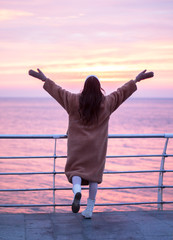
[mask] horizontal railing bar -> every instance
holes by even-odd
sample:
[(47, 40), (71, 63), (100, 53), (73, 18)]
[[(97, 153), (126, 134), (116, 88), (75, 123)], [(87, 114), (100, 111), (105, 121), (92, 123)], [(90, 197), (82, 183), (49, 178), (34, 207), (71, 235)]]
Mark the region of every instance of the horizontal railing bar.
[(53, 156), (1, 156), (0, 159), (35, 159), (40, 158), (38, 159), (45, 158), (67, 158), (67, 156), (57, 156), (51, 155)]
[(69, 204), (0, 204), (0, 207), (7, 207), (5, 208), (11, 207), (9, 208), (14, 207), (46, 207), (61, 206), (72, 206)]
[(173, 202), (173, 201), (165, 201), (159, 202), (155, 201), (157, 202), (136, 202), (122, 203), (113, 203), (103, 204), (105, 203), (101, 204), (103, 203), (99, 204), (95, 204), (95, 206), (113, 206), (128, 205), (138, 205), (153, 204), (172, 204)]
[(154, 188), (173, 188), (173, 185), (166, 185), (156, 186), (152, 185), (154, 186), (136, 186), (122, 187), (101, 187), (97, 189), (100, 190), (114, 190), (129, 189), (139, 189)]
[[(156, 186), (152, 185), (154, 186), (136, 186), (120, 187), (98, 187), (98, 190), (115, 190), (132, 189), (139, 189), (156, 188), (173, 188), (173, 185), (168, 185)], [(71, 188), (68, 187), (64, 188), (38, 188), (22, 189), (0, 189), (0, 192), (7, 192), (24, 191), (50, 191), (55, 190), (57, 191), (64, 190), (68, 191), (73, 189)], [(90, 188), (83, 188), (83, 187), (80, 189), (84, 190), (88, 190)]]
[[(0, 204), (0, 207), (4, 207), (6, 208), (11, 207), (9, 208), (14, 207), (55, 207), (53, 206), (58, 207), (64, 207), (71, 206), (71, 204)], [(165, 201), (159, 202), (161, 201), (157, 202), (157, 201), (155, 202), (135, 202), (119, 203), (105, 203), (95, 204), (95, 206), (112, 206), (129, 205), (137, 205), (154, 204), (172, 204), (173, 202), (173, 201)], [(86, 204), (79, 204), (82, 206), (86, 206)]]
[(68, 136), (64, 134), (52, 135), (29, 135), (31, 134), (23, 135), (17, 135), (9, 134), (11, 135), (3, 134), (1, 136), (0, 134), (0, 139), (66, 139), (67, 137)]
[[(10, 172), (12, 173), (8, 172), (6, 173), (0, 173), (0, 175), (35, 175), (39, 174), (37, 175), (44, 174), (55, 174), (57, 173), (51, 172), (17, 172), (19, 173), (15, 172)], [(60, 173), (64, 174), (64, 172), (60, 172), (57, 174), (62, 174)]]
[[(156, 172), (158, 173), (162, 172), (164, 173), (169, 172), (173, 172), (173, 170), (138, 170), (136, 171), (104, 171), (104, 174), (120, 174), (135, 173), (152, 173)], [(42, 175), (47, 174), (54, 174), (58, 175), (61, 174), (65, 174), (65, 172), (8, 172), (4, 173), (0, 173), (0, 175), (37, 175), (37, 174), (39, 175), (44, 174)]]
[[(0, 137), (0, 139), (58, 139), (67, 138), (67, 136), (66, 134), (48, 135), (15, 135), (13, 134), (9, 135), (5, 134), (1, 134)], [(109, 133), (108, 138), (173, 138), (173, 134), (171, 133), (164, 133), (162, 134), (110, 134)]]
[(109, 133), (108, 138), (173, 138), (173, 134), (172, 133), (168, 134), (170, 133), (167, 134), (166, 133), (162, 134), (110, 134)]
[(106, 156), (106, 158), (121, 158), (136, 157), (159, 157), (166, 156), (164, 157), (172, 156), (173, 156), (173, 155), (165, 154), (166, 155), (160, 154), (153, 154), (151, 155), (141, 154), (139, 155), (114, 155)]
[(134, 171), (109, 171), (111, 172), (107, 171), (104, 171), (104, 174), (120, 174), (135, 173), (151, 173), (154, 172), (152, 173), (156, 172), (160, 173), (161, 172), (165, 173), (168, 172), (173, 172), (173, 170), (138, 170)]
[[(15, 192), (20, 191), (18, 192), (23, 191), (49, 191), (50, 190), (51, 191), (56, 189), (50, 188), (31, 188), (29, 189), (0, 189), (0, 192), (13, 192), (17, 191)], [(70, 189), (65, 189), (68, 190)]]
[(161, 156), (168, 157), (172, 157), (173, 155), (173, 154), (152, 154), (148, 155), (144, 154), (139, 154), (141, 155), (110, 155), (105, 157), (108, 158), (124, 158), (128, 157), (126, 158), (131, 157), (163, 157)]
[[(67, 158), (67, 156), (65, 155), (60, 156), (56, 155), (51, 155), (53, 156), (0, 156), (0, 159), (35, 159), (54, 158), (52, 159), (57, 158)], [(154, 154), (152, 155), (110, 155), (105, 157), (108, 158), (121, 158), (136, 157), (162, 157), (162, 156), (167, 157), (173, 157), (173, 154)]]

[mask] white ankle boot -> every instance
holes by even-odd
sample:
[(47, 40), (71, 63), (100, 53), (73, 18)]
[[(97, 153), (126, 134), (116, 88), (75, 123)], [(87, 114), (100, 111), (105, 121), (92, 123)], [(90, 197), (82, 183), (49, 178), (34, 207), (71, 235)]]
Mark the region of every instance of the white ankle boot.
[(92, 217), (93, 210), (95, 202), (95, 200), (92, 200), (88, 198), (87, 201), (87, 208), (81, 213), (83, 217), (88, 218), (88, 219)]

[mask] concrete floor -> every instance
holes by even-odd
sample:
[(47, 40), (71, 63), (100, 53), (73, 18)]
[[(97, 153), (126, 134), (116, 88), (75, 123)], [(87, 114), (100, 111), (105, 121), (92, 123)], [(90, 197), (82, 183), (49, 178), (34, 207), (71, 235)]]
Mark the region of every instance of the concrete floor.
[(96, 240), (94, 239), (117, 240), (173, 240), (173, 211), (136, 211), (132, 212), (112, 212), (94, 213), (91, 220), (83, 219), (80, 213), (76, 214), (72, 213), (61, 213), (39, 214), (0, 214), (0, 240), (75, 240)]

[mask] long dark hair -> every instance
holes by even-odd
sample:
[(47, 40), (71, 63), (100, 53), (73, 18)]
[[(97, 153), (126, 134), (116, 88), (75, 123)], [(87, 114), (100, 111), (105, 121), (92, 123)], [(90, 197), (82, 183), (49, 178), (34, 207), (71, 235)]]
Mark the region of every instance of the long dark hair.
[(100, 109), (100, 105), (102, 101), (103, 97), (102, 89), (99, 80), (94, 76), (89, 76), (86, 80), (84, 86), (84, 87), (79, 99), (79, 112), (84, 124), (90, 124), (98, 120), (98, 114)]

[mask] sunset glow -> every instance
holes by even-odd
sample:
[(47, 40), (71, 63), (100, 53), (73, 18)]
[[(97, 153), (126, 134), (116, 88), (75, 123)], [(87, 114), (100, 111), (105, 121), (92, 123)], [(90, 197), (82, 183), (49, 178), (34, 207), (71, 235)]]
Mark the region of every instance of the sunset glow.
[(79, 91), (87, 75), (93, 74), (97, 75), (104, 87), (108, 92), (129, 80), (135, 78), (136, 74), (145, 69), (155, 72), (155, 78), (140, 83), (139, 90), (133, 95), (137, 97), (173, 97), (173, 85), (173, 2), (168, 0), (148, 1), (150, 0), (131, 0), (127, 1), (123, 0), (94, 1), (64, 0), (37, 0), (33, 1), (11, 0), (6, 1), (0, 0), (0, 28), (1, 32), (0, 45), (0, 96), (5, 97), (19, 97), (28, 96), (33, 97), (38, 96), (43, 97), (48, 96), (41, 88), (42, 83), (38, 80), (28, 76), (28, 70), (40, 68), (46, 75), (58, 83), (72, 91)]

